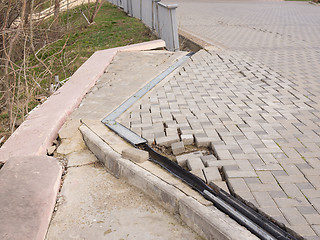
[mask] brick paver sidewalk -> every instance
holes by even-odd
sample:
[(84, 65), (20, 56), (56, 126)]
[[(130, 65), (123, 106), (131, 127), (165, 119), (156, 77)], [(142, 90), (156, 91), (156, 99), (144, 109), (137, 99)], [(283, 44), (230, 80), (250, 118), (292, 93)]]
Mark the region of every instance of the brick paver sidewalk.
[(320, 178), (319, 174), (320, 166), (319, 162), (320, 148), (320, 131), (319, 127), (320, 107), (313, 97), (302, 94), (293, 80), (289, 80), (273, 70), (261, 64), (226, 51), (212, 49), (208, 51), (202, 50), (194, 55), (190, 61), (163, 86), (159, 86), (137, 106), (127, 112), (127, 118), (123, 117), (123, 123), (127, 123), (135, 132), (139, 133), (151, 143), (155, 140), (159, 144), (165, 144), (164, 137), (178, 142), (182, 135), (194, 135), (195, 145), (212, 147), (215, 156), (209, 161), (202, 157), (205, 179), (213, 178), (208, 170), (217, 167), (224, 172), (225, 178), (231, 192), (252, 203), (265, 213), (294, 230), (308, 239), (319, 239), (320, 229)]
[(193, 62), (163, 88), (165, 93), (158, 92), (159, 102), (179, 109), (192, 129), (204, 129), (192, 132), (197, 140), (197, 133), (204, 140), (203, 130), (207, 137), (218, 139), (213, 142), (213, 148), (222, 162), (233, 166), (224, 167), (229, 187), (237, 194), (256, 205), (265, 212), (287, 225), (308, 239), (319, 239), (320, 231), (320, 148), (319, 136), (320, 98), (320, 7), (306, 2), (275, 1), (217, 0), (175, 0), (179, 5), (178, 16), (180, 29), (224, 50), (203, 52), (193, 57)]
[(320, 44), (320, 7), (306, 2), (293, 1), (273, 2), (238, 0), (226, 0), (222, 1), (216, 0), (201, 0), (197, 1), (183, 0), (174, 0), (179, 4), (178, 13), (179, 28), (196, 36), (215, 46), (218, 46), (244, 56), (250, 56), (252, 60), (260, 62), (282, 74), (289, 79), (295, 79), (293, 83), (299, 85), (302, 94), (319, 97), (320, 91)]

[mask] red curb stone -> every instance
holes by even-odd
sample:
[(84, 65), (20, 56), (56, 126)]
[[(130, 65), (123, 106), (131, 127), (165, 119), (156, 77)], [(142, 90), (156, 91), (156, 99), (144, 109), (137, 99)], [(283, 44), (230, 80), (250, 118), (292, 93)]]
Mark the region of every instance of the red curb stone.
[(56, 196), (59, 190), (62, 170), (57, 159), (45, 156), (28, 156), (24, 157), (19, 157), (11, 158), (3, 167), (0, 172), (0, 239), (7, 240), (13, 240), (30, 239), (35, 240), (40, 239), (44, 239), (46, 234), (55, 204), (56, 200)]

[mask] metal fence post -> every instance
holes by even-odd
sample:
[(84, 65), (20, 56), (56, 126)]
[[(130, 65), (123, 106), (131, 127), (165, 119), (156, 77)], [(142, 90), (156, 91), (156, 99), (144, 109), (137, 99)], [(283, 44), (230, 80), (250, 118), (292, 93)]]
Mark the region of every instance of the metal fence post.
[(152, 0), (152, 6), (153, 4), (152, 9), (152, 30), (155, 30), (159, 35), (159, 26), (158, 9), (158, 3), (162, 0)]
[(178, 51), (179, 49), (179, 42), (177, 26), (176, 15), (176, 9), (178, 5), (177, 4), (167, 5), (163, 4), (160, 2), (161, 3), (157, 3), (158, 9), (157, 13), (158, 17), (158, 29), (156, 28), (158, 32), (160, 38), (161, 38), (166, 42), (166, 46), (168, 50), (173, 51)]
[(179, 51), (179, 40), (178, 31), (176, 15), (176, 10), (178, 6), (179, 5), (175, 4), (173, 5), (169, 5), (168, 8), (170, 12), (171, 22), (172, 35), (173, 47), (173, 51)]
[(130, 16), (140, 19), (144, 24), (148, 26), (155, 31), (158, 36), (166, 42), (166, 48), (170, 51), (179, 51), (179, 43), (178, 30), (176, 16), (176, 9), (178, 6), (177, 4), (167, 5), (160, 2), (160, 0), (107, 0), (121, 8)]

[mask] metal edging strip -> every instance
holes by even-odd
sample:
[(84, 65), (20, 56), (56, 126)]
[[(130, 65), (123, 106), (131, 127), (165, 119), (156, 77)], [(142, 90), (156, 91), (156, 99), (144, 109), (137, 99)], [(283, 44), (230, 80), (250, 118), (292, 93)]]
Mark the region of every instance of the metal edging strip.
[(184, 56), (175, 63), (169, 67), (163, 72), (159, 75), (153, 79), (142, 88), (133, 95), (117, 108), (106, 117), (102, 121), (105, 125), (119, 135), (124, 138), (129, 142), (134, 145), (142, 144), (147, 142), (146, 140), (130, 130), (124, 126), (115, 121), (122, 114), (136, 102), (165, 78), (184, 63), (193, 55), (193, 53), (189, 53)]

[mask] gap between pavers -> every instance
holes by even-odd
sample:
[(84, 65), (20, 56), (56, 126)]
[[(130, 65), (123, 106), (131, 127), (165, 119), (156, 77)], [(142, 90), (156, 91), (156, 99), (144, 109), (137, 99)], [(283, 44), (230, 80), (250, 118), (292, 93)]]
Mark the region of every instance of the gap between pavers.
[(43, 104), (33, 111), (17, 130), (11, 136), (0, 149), (0, 163), (6, 163), (0, 170), (0, 197), (1, 201), (0, 212), (0, 239), (44, 239), (47, 231), (52, 214), (60, 184), (62, 173), (62, 169), (57, 159), (46, 156), (47, 149), (51, 146), (53, 141), (57, 138), (58, 132), (68, 116), (78, 107), (86, 93), (93, 87), (117, 53), (123, 51), (139, 51), (164, 48), (165, 44), (163, 39), (111, 49), (97, 51), (76, 71), (68, 82), (52, 95)]
[[(235, 239), (239, 240), (244, 239), (249, 240), (258, 238), (246, 229), (238, 224), (233, 220), (218, 210), (200, 195), (197, 198), (193, 192), (190, 197), (183, 190), (179, 189), (179, 180), (171, 176), (175, 180), (171, 180), (173, 184), (168, 183), (169, 179), (163, 179), (152, 172), (146, 170), (144, 167), (154, 164), (148, 161), (139, 165), (121, 157), (118, 151), (128, 146), (125, 144), (119, 148), (119, 142), (124, 142), (122, 139), (114, 134), (110, 134), (113, 139), (117, 137), (116, 150), (112, 149), (112, 142), (110, 142), (111, 146), (108, 145), (108, 129), (101, 123), (97, 123), (82, 121), (86, 123), (80, 126), (80, 130), (83, 136), (85, 142), (88, 147), (112, 174), (118, 178), (123, 178), (130, 184), (140, 189), (146, 194), (150, 196), (161, 204), (165, 208), (169, 211), (180, 216), (180, 217), (187, 225), (201, 236), (207, 239)], [(156, 171), (165, 171), (158, 167)], [(202, 198), (202, 204), (198, 201)], [(86, 124), (91, 125), (90, 129)], [(91, 131), (93, 127), (96, 131)], [(99, 132), (99, 136), (95, 133)], [(100, 134), (104, 136), (102, 139)]]

